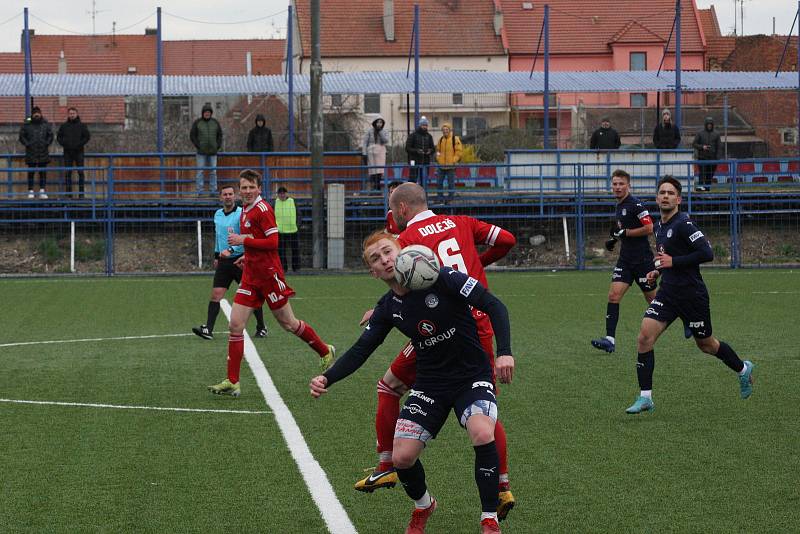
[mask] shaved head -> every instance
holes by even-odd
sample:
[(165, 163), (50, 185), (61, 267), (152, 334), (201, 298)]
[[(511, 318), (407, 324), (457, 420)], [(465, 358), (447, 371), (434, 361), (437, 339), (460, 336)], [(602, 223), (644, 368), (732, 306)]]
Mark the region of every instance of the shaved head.
[(420, 185), (412, 182), (407, 182), (400, 185), (392, 191), (389, 201), (389, 205), (395, 220), (401, 230), (405, 228), (408, 221), (418, 214), (428, 209), (427, 201), (425, 191)]

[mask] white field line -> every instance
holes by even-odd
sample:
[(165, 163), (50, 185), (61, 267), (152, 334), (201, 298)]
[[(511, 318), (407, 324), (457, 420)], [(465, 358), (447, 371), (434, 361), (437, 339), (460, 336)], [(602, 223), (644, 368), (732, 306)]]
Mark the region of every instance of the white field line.
[(91, 403), (80, 403), (70, 402), (48, 401), (9, 399), (0, 398), (0, 402), (16, 404), (43, 405), (48, 405), (72, 407), (83, 407), (113, 409), (141, 410), (182, 412), (205, 413), (244, 414), (255, 414), (260, 415), (273, 413), (268, 411), (233, 410), (219, 409), (204, 409), (169, 407), (142, 406), (128, 405), (118, 405)]
[(109, 341), (124, 340), (147, 339), (165, 338), (172, 337), (192, 336), (192, 333), (182, 333), (180, 334), (162, 334), (154, 335), (132, 336), (97, 338), (68, 339), (64, 340), (49, 340), (11, 343), (0, 344), (0, 348), (5, 347), (25, 346), (32, 345), (57, 344), (87, 342)]
[[(269, 408), (273, 411), (277, 423), (291, 454), (328, 529), (331, 534), (358, 534), (341, 503), (338, 499), (324, 471), (312, 454), (293, 416), (280, 395), (264, 365), (249, 335), (245, 332), (244, 351), (246, 359)], [(230, 321), (231, 306), (224, 298), (220, 303), (223, 312)]]

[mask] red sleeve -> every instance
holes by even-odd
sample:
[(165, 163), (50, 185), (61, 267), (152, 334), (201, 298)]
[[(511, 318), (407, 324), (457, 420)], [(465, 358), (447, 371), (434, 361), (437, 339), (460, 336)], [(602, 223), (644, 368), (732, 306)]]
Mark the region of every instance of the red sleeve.
[(278, 250), (278, 233), (277, 231), (264, 238), (247, 237), (244, 241), (244, 246), (247, 248), (251, 248), (265, 250)]
[(506, 256), (511, 249), (515, 246), (516, 242), (515, 236), (506, 230), (496, 227), (499, 231), (494, 240), (494, 244), (488, 249), (481, 254), (480, 259), (482, 265), (487, 266), (492, 264)]
[(391, 234), (396, 235), (400, 234), (400, 231), (394, 219), (393, 214), (391, 210), (387, 212), (385, 228), (387, 232)]
[(474, 242), (477, 245), (485, 245), (489, 247), (480, 257), (480, 261), (483, 266), (489, 265), (504, 257), (516, 243), (515, 237), (509, 232), (495, 225), (470, 217), (471, 224)]

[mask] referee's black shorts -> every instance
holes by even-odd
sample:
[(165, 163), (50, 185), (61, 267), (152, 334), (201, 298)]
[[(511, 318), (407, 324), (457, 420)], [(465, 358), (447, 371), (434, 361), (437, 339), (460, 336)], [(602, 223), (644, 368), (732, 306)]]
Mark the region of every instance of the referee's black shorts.
[(233, 263), (241, 256), (239, 256), (232, 258), (219, 258), (217, 267), (215, 271), (212, 288), (224, 288), (228, 289), (234, 280), (238, 283), (241, 283), (242, 273), (242, 269)]

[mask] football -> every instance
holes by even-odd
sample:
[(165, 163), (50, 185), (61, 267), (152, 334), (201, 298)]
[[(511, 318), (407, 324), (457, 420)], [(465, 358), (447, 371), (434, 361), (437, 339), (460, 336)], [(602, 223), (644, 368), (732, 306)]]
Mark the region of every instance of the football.
[(395, 261), (395, 278), (401, 285), (412, 290), (419, 290), (429, 288), (435, 283), (438, 278), (440, 268), (440, 264), (438, 259), (431, 249), (422, 245), (411, 245), (402, 249), (398, 254)]

